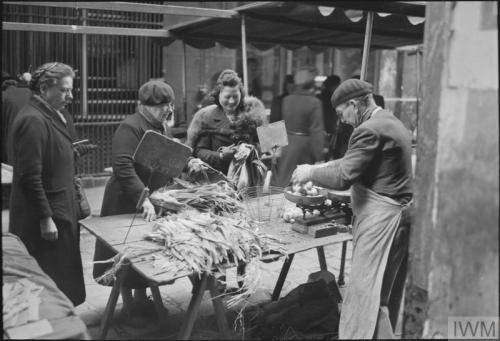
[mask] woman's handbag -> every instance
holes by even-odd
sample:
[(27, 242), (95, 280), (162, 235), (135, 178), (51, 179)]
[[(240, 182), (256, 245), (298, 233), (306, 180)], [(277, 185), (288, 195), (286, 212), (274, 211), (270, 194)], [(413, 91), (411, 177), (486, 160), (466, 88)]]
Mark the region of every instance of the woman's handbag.
[(91, 209), (83, 187), (81, 178), (75, 176), (74, 180), (77, 198), (79, 206), (78, 219), (79, 220), (84, 219), (91, 215)]

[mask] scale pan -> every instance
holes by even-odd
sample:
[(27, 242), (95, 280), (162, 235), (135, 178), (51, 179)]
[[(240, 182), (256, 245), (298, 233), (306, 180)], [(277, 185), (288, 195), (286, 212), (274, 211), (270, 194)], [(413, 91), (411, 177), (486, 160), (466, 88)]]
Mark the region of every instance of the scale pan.
[(288, 200), (294, 203), (298, 204), (302, 206), (315, 206), (323, 204), (327, 197), (328, 193), (326, 189), (320, 188), (315, 186), (320, 194), (316, 196), (310, 196), (296, 195), (292, 193), (292, 187), (285, 188), (284, 196)]

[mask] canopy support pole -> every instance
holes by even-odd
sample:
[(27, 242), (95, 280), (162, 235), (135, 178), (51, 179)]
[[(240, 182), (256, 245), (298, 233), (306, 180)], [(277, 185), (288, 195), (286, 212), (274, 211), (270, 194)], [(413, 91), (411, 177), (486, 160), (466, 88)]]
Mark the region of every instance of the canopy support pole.
[(293, 74), (293, 50), (287, 50), (286, 73), (289, 74)]
[(247, 60), (246, 39), (245, 15), (241, 15), (241, 36), (242, 42), (241, 40), (242, 48), (242, 54), (243, 74), (243, 82), (245, 93), (248, 94), (248, 79)]
[(187, 85), (186, 64), (186, 57), (187, 59), (186, 52), (186, 45), (184, 41), (182, 43), (182, 49), (183, 53), (182, 58), (182, 83), (183, 103), (183, 113), (185, 122), (189, 121), (188, 120), (187, 113)]
[[(88, 99), (87, 95), (88, 89), (87, 78), (88, 78), (87, 43), (87, 34), (82, 34), (82, 55), (80, 79), (80, 88), (81, 108), (82, 112), (81, 113), (83, 117), (87, 117), (88, 113)], [(83, 20), (82, 25), (85, 26), (87, 21), (86, 18), (87, 13), (86, 9), (82, 9), (82, 18)]]
[(373, 20), (374, 16), (374, 12), (369, 11), (367, 14), (367, 17), (366, 26), (364, 43), (361, 70), (360, 79), (365, 81), (367, 69), (370, 49), (371, 40), (372, 32)]

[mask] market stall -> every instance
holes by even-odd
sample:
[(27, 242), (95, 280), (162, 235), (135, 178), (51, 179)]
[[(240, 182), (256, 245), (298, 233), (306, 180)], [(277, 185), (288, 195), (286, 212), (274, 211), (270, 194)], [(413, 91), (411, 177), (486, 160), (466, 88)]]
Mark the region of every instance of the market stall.
[[(81, 225), (127, 259), (121, 262), (126, 265), (121, 267), (109, 298), (101, 326), (100, 338), (105, 338), (114, 309), (119, 295), (120, 281), (126, 273), (127, 266), (131, 266), (147, 280), (153, 293), (155, 302), (162, 302), (158, 287), (162, 285), (169, 284), (178, 279), (192, 275), (200, 275), (200, 283), (194, 290), (185, 319), (178, 335), (180, 339), (189, 339), (195, 321), (198, 314), (202, 297), (206, 289), (210, 291), (219, 329), (224, 334), (228, 329), (224, 307), (220, 294), (216, 290), (216, 281), (214, 273), (205, 271), (201, 272), (193, 269), (190, 251), (179, 249), (178, 257), (168, 258), (168, 263), (164, 262), (166, 255), (171, 253), (170, 245), (177, 245), (183, 241), (179, 233), (167, 234), (165, 240), (171, 238), (167, 247), (159, 245), (154, 239), (162, 239), (161, 231), (172, 228), (169, 222), (151, 223), (136, 220), (130, 228), (130, 223), (134, 215), (128, 215), (93, 218), (81, 221)], [(259, 238), (275, 239), (274, 248), (263, 251), (256, 259), (263, 262), (276, 260), (287, 255), (271, 298), (277, 301), (295, 254), (317, 248), (319, 264), (322, 270), (327, 270), (327, 264), (323, 250), (324, 246), (340, 243), (343, 244), (341, 269), (338, 277), (339, 283), (343, 282), (346, 243), (352, 239), (352, 235), (346, 230), (319, 238), (308, 233), (298, 232), (292, 229), (292, 224), (286, 222), (277, 214), (273, 214), (271, 219), (259, 225), (262, 233)], [(196, 211), (188, 211), (190, 214), (172, 214), (169, 221), (187, 221), (191, 223), (201, 220), (198, 227), (206, 229), (214, 222), (223, 218)], [(236, 267), (237, 262), (214, 262), (214, 268), (221, 266), (225, 268)], [(277, 200), (283, 203), (283, 193), (274, 195), (266, 200)], [(259, 205), (259, 197), (247, 202), (248, 205)], [(244, 249), (243, 244), (233, 244), (235, 250)], [(339, 220), (348, 216), (341, 213), (335, 217)], [(195, 243), (199, 249), (203, 248), (201, 241)], [(225, 231), (230, 234), (233, 227), (226, 227)], [(196, 258), (196, 262), (205, 262), (203, 258)], [(225, 244), (222, 237), (217, 243)], [(212, 236), (205, 236), (206, 240), (211, 240)], [(236, 221), (229, 217), (227, 221)], [(239, 220), (239, 224), (243, 224), (244, 220)], [(124, 244), (124, 238), (130, 232)], [(242, 219), (247, 215), (243, 212)]]

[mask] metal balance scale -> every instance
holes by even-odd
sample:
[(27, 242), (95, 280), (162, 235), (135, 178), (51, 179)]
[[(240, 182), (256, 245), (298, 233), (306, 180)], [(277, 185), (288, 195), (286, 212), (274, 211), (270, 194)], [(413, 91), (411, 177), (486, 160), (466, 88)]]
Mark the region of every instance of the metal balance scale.
[(298, 217), (292, 227), (293, 230), (300, 233), (308, 234), (316, 238), (332, 235), (341, 232), (350, 232), (350, 225), (352, 217), (352, 210), (350, 206), (350, 190), (339, 191), (323, 189), (319, 189), (319, 195), (315, 196), (306, 196), (296, 195), (291, 192), (291, 187), (285, 188), (285, 198), (290, 201), (296, 204), (296, 206), (302, 210), (302, 217)]

